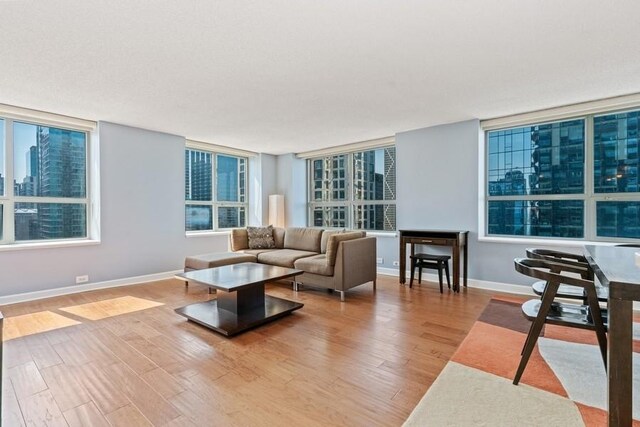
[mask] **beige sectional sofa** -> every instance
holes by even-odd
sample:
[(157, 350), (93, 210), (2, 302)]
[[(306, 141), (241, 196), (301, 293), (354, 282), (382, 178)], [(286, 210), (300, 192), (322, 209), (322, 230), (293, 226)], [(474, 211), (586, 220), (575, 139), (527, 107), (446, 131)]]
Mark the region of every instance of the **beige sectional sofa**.
[[(295, 277), (294, 289), (298, 289), (299, 284), (338, 291), (343, 302), (347, 290), (359, 285), (372, 282), (375, 290), (376, 278), (376, 237), (367, 237), (365, 232), (357, 231), (353, 232), (299, 227), (301, 228), (274, 228), (275, 249), (250, 249), (247, 229), (232, 229), (230, 237), (230, 246), (233, 253), (229, 263), (242, 262), (255, 262), (303, 270), (305, 274)], [(213, 267), (224, 263), (222, 254), (207, 254), (186, 258), (185, 270)]]

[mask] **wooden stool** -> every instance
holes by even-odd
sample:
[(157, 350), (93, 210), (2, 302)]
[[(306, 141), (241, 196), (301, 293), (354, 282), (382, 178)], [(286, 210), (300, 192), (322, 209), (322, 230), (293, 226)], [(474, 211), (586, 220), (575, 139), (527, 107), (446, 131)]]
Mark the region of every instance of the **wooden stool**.
[(411, 261), (410, 289), (412, 286), (414, 278), (415, 268), (419, 267), (418, 279), (418, 283), (421, 284), (422, 270), (424, 268), (438, 270), (440, 290), (443, 294), (443, 284), (442, 269), (446, 272), (447, 283), (449, 289), (451, 288), (448, 262), (451, 257), (447, 255), (434, 255), (421, 253), (410, 256)]

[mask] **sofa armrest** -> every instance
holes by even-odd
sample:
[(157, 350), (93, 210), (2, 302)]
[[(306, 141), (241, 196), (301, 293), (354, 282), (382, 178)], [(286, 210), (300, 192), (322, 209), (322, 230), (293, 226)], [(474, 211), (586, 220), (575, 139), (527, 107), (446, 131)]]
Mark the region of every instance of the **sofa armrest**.
[(376, 280), (377, 269), (376, 262), (377, 252), (376, 237), (365, 237), (357, 239), (344, 241), (340, 242), (338, 250), (334, 273), (338, 290), (346, 290), (364, 283)]

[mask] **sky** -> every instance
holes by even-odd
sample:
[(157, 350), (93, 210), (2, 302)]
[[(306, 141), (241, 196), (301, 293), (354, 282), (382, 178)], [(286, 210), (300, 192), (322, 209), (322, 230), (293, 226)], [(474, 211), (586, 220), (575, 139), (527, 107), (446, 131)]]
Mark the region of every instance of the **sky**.
[(29, 124), (14, 122), (14, 176), (16, 181), (20, 183), (26, 175), (27, 171), (27, 155), (30, 147), (36, 145), (37, 141), (36, 134), (37, 130), (37, 126)]
[[(37, 140), (36, 138), (37, 126), (29, 124), (14, 122), (14, 176), (17, 182), (21, 183), (27, 172), (27, 155), (30, 147), (36, 145)], [(6, 178), (5, 151), (5, 124), (4, 120), (0, 120), (0, 174)]]

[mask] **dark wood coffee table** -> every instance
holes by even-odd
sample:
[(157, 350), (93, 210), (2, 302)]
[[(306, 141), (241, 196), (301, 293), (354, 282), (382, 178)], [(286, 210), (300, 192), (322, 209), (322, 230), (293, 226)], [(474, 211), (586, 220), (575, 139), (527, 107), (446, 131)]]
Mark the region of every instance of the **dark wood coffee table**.
[(231, 265), (182, 273), (177, 276), (189, 281), (216, 289), (217, 299), (188, 305), (174, 310), (179, 314), (194, 322), (227, 336), (232, 336), (268, 322), (275, 320), (303, 307), (304, 304), (271, 296), (265, 294), (265, 283), (285, 279), (299, 275), (304, 272), (296, 269), (253, 263), (242, 263)]

